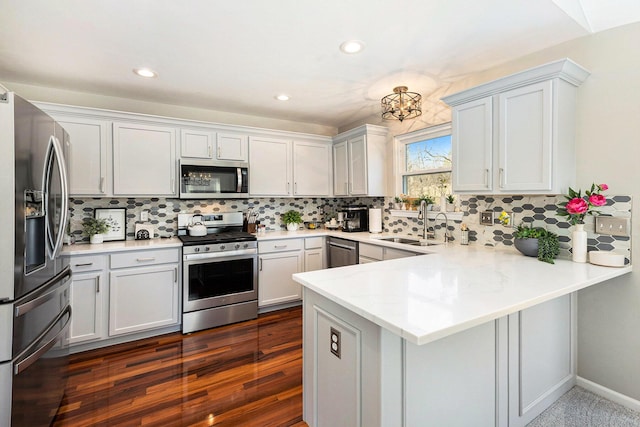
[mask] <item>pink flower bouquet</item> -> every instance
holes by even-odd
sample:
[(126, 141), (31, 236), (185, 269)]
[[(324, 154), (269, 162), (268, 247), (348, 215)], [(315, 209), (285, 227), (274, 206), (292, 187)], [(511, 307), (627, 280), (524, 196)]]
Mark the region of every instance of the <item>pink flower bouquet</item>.
[(566, 216), (572, 225), (583, 224), (585, 215), (597, 213), (598, 212), (592, 208), (606, 205), (606, 198), (599, 193), (608, 189), (608, 184), (592, 184), (590, 190), (585, 191), (585, 196), (582, 197), (581, 190), (577, 191), (569, 188), (568, 196), (564, 196), (568, 201), (561, 205), (557, 211), (557, 215), (562, 216)]

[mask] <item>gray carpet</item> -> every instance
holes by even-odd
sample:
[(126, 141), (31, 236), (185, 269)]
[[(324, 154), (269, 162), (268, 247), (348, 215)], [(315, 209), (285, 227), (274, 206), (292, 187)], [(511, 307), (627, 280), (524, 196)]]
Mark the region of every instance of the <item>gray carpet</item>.
[(592, 393), (580, 387), (575, 386), (539, 416), (526, 426), (529, 427), (640, 427), (640, 413), (629, 409)]

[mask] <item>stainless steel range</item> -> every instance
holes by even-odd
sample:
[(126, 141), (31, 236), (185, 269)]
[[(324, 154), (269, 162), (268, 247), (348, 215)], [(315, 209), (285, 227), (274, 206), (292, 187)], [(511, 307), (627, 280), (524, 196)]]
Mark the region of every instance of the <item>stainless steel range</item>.
[(237, 212), (210, 214), (178, 214), (178, 236), (183, 243), (183, 309), (182, 332), (187, 333), (227, 324), (256, 318), (258, 310), (257, 297), (257, 240), (255, 236), (242, 230), (242, 212)]

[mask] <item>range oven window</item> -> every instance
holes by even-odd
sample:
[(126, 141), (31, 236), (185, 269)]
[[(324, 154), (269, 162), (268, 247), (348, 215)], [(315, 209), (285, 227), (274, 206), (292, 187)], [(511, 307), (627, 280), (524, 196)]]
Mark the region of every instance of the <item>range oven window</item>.
[(249, 292), (254, 290), (254, 258), (245, 258), (243, 259), (224, 261), (218, 261), (188, 266), (189, 272), (189, 287), (188, 291), (190, 301), (234, 294), (242, 292)]

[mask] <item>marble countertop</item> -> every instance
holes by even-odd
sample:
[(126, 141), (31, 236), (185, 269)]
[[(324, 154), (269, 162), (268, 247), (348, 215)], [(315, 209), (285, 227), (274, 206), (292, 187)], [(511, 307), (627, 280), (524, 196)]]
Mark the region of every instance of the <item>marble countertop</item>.
[(146, 240), (137, 240), (111, 241), (98, 244), (86, 244), (82, 243), (64, 246), (62, 252), (62, 256), (81, 255), (87, 255), (105, 253), (138, 250), (144, 250), (159, 249), (175, 247), (182, 247), (182, 242), (176, 236), (169, 238), (157, 238)]
[(598, 266), (586, 263), (577, 263), (567, 260), (556, 260), (555, 264), (548, 264), (522, 255), (512, 248), (498, 249), (480, 246), (462, 246), (456, 243), (414, 249), (432, 252), (431, 254), (373, 263), (294, 274), (293, 279), (313, 291), (415, 344), (422, 345), (481, 324), (630, 272), (631, 266), (616, 268)]

